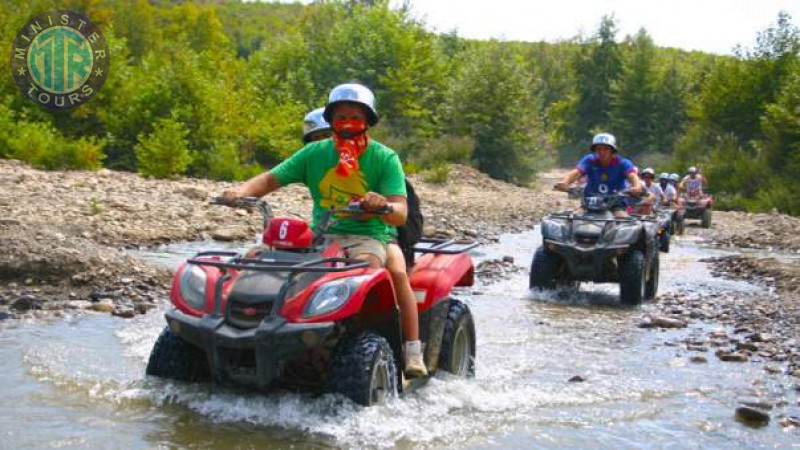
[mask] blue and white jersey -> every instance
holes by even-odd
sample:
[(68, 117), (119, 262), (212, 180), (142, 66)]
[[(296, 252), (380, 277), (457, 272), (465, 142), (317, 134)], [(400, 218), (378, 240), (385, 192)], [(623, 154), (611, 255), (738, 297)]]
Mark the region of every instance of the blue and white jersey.
[(605, 195), (621, 191), (628, 187), (627, 179), (628, 175), (637, 173), (637, 169), (630, 160), (614, 155), (610, 163), (604, 166), (594, 154), (589, 154), (581, 159), (576, 167), (582, 174), (586, 175), (587, 183), (584, 191), (584, 195), (588, 196), (600, 194)]

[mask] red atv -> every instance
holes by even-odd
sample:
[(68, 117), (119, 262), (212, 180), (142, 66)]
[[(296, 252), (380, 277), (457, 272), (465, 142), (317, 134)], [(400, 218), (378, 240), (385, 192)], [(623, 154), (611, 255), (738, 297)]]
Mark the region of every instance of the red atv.
[[(684, 219), (700, 219), (702, 228), (710, 228), (712, 221), (712, 209), (714, 201), (713, 197), (705, 193), (695, 192), (689, 192), (679, 198), (679, 205), (684, 209)], [(683, 225), (681, 225), (681, 234), (683, 234)]]
[[(339, 393), (365, 406), (378, 403), (404, 389), (401, 321), (392, 278), (385, 268), (369, 268), (367, 262), (348, 258), (339, 244), (325, 245), (324, 234), (341, 214), (364, 212), (358, 205), (329, 211), (313, 233), (305, 221), (291, 218), (273, 219), (267, 202), (245, 198), (231, 207), (256, 206), (262, 213), (265, 225), (262, 249), (242, 254), (230, 251), (208, 251), (199, 253), (176, 269), (170, 296), (174, 308), (166, 313), (167, 326), (154, 345), (146, 370), (148, 375), (185, 381), (211, 381), (269, 390), (274, 388)], [(474, 274), (472, 258), (466, 252), (479, 244), (452, 240), (423, 239), (413, 250), (422, 255), (409, 270), (410, 281), (418, 302), (421, 340), (424, 344), (424, 357), (429, 373), (434, 374), (439, 369), (464, 377), (474, 376), (475, 334), (473, 319), (468, 306), (450, 295), (455, 286), (472, 286)]]

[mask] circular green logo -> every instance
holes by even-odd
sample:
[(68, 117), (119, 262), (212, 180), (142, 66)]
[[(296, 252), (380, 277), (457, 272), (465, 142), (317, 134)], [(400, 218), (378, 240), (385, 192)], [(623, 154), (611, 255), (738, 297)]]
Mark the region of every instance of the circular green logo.
[(30, 20), (18, 33), (13, 44), (11, 54), (11, 69), (15, 82), (22, 93), (36, 104), (52, 110), (72, 109), (88, 101), (99, 91), (107, 78), (110, 65), (110, 57), (107, 43), (100, 29), (86, 17), (71, 11), (59, 10), (42, 13)]

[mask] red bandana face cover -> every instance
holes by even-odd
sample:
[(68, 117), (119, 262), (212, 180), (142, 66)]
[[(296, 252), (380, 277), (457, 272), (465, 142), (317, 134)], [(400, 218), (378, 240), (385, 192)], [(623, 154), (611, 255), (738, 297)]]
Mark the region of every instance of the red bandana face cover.
[(359, 169), (358, 159), (364, 152), (368, 146), (367, 126), (366, 122), (349, 119), (338, 121), (333, 123), (333, 127), (334, 133), (333, 138), (336, 150), (339, 153), (340, 161), (336, 168), (337, 173), (343, 176), (348, 176), (351, 172)]

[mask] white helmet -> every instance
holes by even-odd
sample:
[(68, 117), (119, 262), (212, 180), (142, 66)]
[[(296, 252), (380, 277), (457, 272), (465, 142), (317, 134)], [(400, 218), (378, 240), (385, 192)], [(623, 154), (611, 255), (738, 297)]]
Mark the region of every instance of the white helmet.
[(655, 178), (655, 173), (653, 168), (649, 167), (647, 167), (642, 173), (642, 177), (649, 174)]
[(354, 103), (365, 107), (368, 118), (367, 122), (369, 126), (373, 126), (377, 124), (379, 120), (375, 105), (375, 97), (372, 91), (365, 86), (355, 83), (348, 83), (339, 85), (333, 88), (329, 95), (328, 102), (324, 109), (323, 117), (327, 122), (331, 123), (332, 119), (333, 110), (336, 105), (340, 103)]
[(666, 173), (661, 173), (658, 178), (659, 178), (660, 182), (662, 180), (669, 180), (669, 174), (665, 172)]
[(594, 149), (595, 146), (600, 145), (606, 145), (611, 147), (615, 153), (617, 152), (616, 139), (613, 134), (607, 133), (600, 133), (593, 136), (592, 143), (590, 149)]
[(324, 119), (323, 114), (324, 108), (317, 108), (307, 114), (303, 121), (303, 139), (304, 143), (308, 143), (312, 141), (313, 136), (318, 133), (331, 131), (331, 125)]
[(697, 168), (695, 166), (691, 166), (688, 170), (688, 173), (691, 174), (696, 174), (697, 172)]
[(680, 180), (680, 176), (676, 173), (673, 173), (669, 175), (669, 180), (673, 182), (677, 182)]

